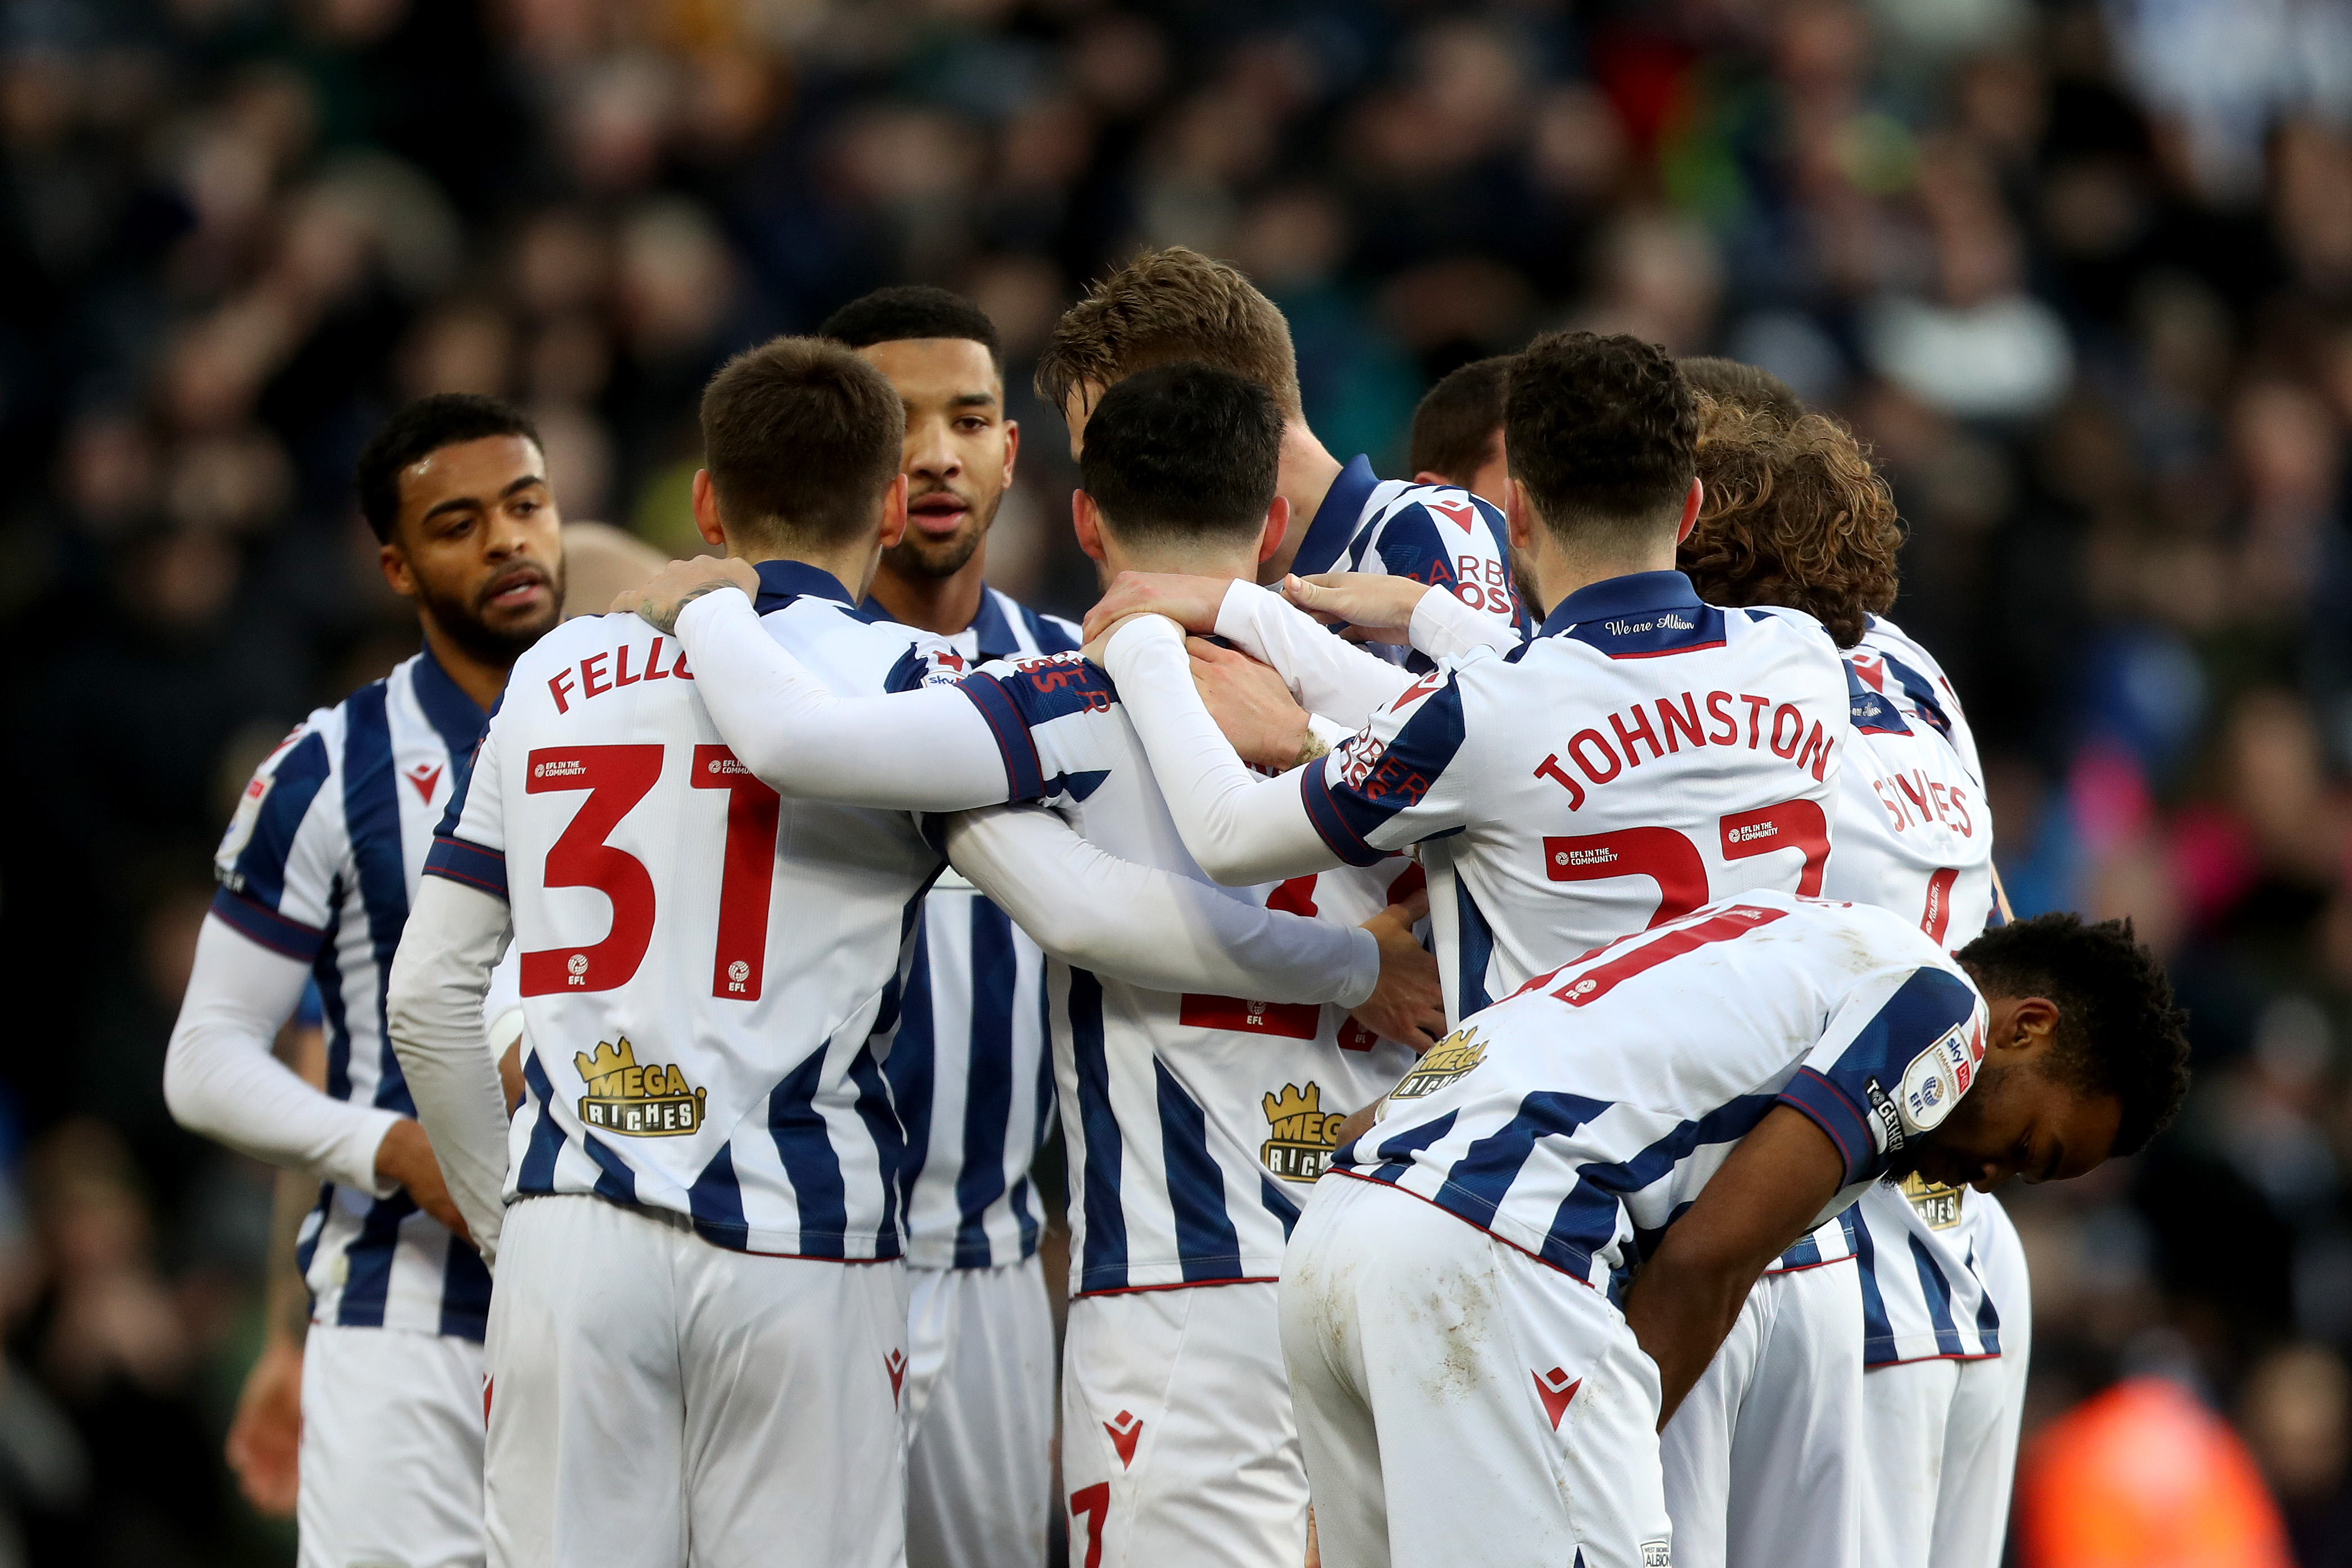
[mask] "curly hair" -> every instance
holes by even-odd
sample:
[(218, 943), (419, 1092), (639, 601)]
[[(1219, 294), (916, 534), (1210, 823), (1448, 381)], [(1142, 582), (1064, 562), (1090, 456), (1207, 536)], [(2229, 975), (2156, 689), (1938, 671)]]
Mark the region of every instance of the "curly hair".
[(1504, 401), (1505, 445), (1511, 474), (1522, 482), (1545, 525), (1561, 540), (1596, 539), (1617, 545), (1649, 541), (1657, 528), (1678, 522), (1691, 481), (1697, 429), (1693, 396), (1673, 361), (1660, 348), (1622, 334), (1601, 336), (1586, 331), (1554, 331), (1537, 337), (1511, 362)]
[(1698, 393), (1697, 471), (1706, 493), (1698, 520), (1678, 550), (1677, 562), (1707, 602), (1730, 606), (1775, 605), (1802, 610), (1821, 622), (1840, 647), (1854, 646), (1865, 631), (1865, 616), (1891, 609), (1897, 591), (1897, 556), (1905, 536), (1888, 485), (1872, 467), (1865, 450), (1844, 424), (1819, 413), (1785, 419), (1769, 409)]
[(2164, 967), (2152, 951), (2138, 941), (2128, 918), (2090, 924), (2072, 913), (2053, 913), (1992, 928), (1957, 953), (1989, 998), (2042, 996), (2058, 1004), (2062, 1015), (2049, 1071), (2057, 1081), (2081, 1092), (2114, 1094), (2123, 1112), (2112, 1153), (2135, 1155), (2171, 1121), (2186, 1096), (2189, 1082), (2187, 1013), (2177, 1007)]

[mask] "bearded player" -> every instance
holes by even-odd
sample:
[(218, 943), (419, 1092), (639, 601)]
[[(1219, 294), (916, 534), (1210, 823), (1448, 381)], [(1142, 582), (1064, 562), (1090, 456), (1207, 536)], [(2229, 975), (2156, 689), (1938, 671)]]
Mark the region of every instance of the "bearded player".
[[(1046, 1551), (1053, 1427), (1054, 1328), (1037, 1246), (1045, 1213), (1029, 1179), (1030, 1165), (1052, 1124), (1055, 1093), (1045, 1035), (1045, 954), (1003, 912), (950, 869), (926, 897), (921, 935), (886, 1071), (908, 1133), (906, 1232), (909, 1302), (906, 1413), (909, 1428), (908, 1551), (911, 1568), (977, 1568), (1038, 1562)], [(985, 581), (988, 535), (1013, 474), (1021, 429), (1005, 416), (1001, 339), (992, 319), (971, 301), (935, 287), (881, 288), (840, 308), (819, 332), (855, 350), (887, 377), (906, 409), (907, 532), (880, 557), (866, 608), (934, 634), (967, 665), (1076, 649), (1076, 627), (1031, 610)]]
[[(386, 980), (437, 822), (461, 787), (514, 661), (558, 621), (564, 587), (560, 521), (536, 431), (524, 414), (489, 398), (449, 393), (403, 409), (361, 454), (356, 485), (388, 584), (416, 605), (425, 647), (385, 677), (304, 721), (257, 770), (216, 853), (220, 888), (205, 923), (164, 1071), (167, 1100), (181, 1124), (316, 1183), (296, 1255), (311, 1293), (308, 1319), (277, 1325), (247, 1398), (249, 1413), (284, 1405), (269, 1392), (299, 1380), (299, 1522), (300, 1563), (310, 1568), (376, 1562), (456, 1564), (482, 1563), (482, 1346), (489, 1291), (383, 1029)], [(314, 1088), (270, 1055), (270, 1045), (312, 977), (324, 1003), (328, 1058), (324, 1090)]]

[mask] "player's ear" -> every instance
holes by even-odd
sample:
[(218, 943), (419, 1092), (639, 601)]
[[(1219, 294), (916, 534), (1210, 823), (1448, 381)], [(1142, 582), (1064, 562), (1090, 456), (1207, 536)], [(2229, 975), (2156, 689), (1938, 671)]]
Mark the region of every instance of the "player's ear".
[(1413, 482), (1422, 485), (1443, 486), (1454, 486), (1454, 481), (1434, 471), (1423, 470), (1416, 473), (1413, 476)]
[(884, 497), (880, 522), (880, 547), (886, 549), (896, 546), (901, 539), (908, 525), (908, 480), (903, 471), (895, 476)]
[(404, 598), (416, 598), (416, 589), (414, 572), (404, 550), (396, 544), (387, 540), (379, 546), (379, 565), (385, 580), (394, 592)]
[(1286, 497), (1276, 493), (1270, 505), (1259, 540), (1256, 559), (1261, 563), (1272, 558), (1280, 549), (1287, 534), (1291, 517), (1290, 506)]
[(1685, 497), (1683, 513), (1675, 538), (1678, 546), (1688, 538), (1700, 514), (1705, 496), (1703, 481), (1695, 474)]
[(698, 469), (692, 483), (692, 508), (698, 531), (707, 543), (724, 550), (728, 543), (713, 484), (707, 469)]
[(1515, 554), (1524, 554), (1535, 547), (1534, 529), (1540, 525), (1523, 482), (1516, 477), (1508, 477), (1505, 483), (1505, 510), (1509, 546)]
[(1080, 549), (1088, 558), (1098, 562), (1104, 560), (1105, 553), (1099, 512), (1090, 496), (1081, 487), (1072, 492), (1072, 504), (1074, 532)]
[(1006, 420), (1003, 424), (1004, 442), (1003, 485), (1009, 489), (1013, 477), (1020, 444), (1020, 427), (1017, 421)]

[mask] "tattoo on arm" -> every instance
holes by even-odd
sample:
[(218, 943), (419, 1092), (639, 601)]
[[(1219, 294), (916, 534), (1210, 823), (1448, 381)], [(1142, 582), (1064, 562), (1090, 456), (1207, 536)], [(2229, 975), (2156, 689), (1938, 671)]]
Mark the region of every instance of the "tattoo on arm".
[(675, 635), (677, 620), (688, 604), (709, 593), (735, 588), (736, 584), (722, 579), (698, 585), (684, 592), (675, 602), (665, 607), (646, 606), (641, 610), (640, 614), (664, 634)]

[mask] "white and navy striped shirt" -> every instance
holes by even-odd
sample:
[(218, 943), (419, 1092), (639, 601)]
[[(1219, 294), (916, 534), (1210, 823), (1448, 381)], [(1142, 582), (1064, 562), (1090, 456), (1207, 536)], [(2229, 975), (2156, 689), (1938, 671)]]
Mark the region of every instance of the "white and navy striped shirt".
[[(1030, 1182), (1030, 1167), (1052, 1124), (1056, 1097), (1046, 1027), (1045, 955), (997, 907), (950, 868), (928, 894), (896, 1036), (884, 1068), (907, 1131), (906, 1256), (911, 1265), (934, 1269), (993, 1267), (1025, 1260), (1035, 1252), (1044, 1216)], [(984, 588), (979, 613), (964, 632), (940, 639), (971, 664), (1077, 649), (1082, 640), (1077, 625), (1034, 612), (993, 588)], [(887, 615), (877, 601), (867, 600), (867, 612)]]
[[(1048, 965), (1048, 1013), (1068, 1157), (1074, 1295), (1274, 1280), (1306, 1194), (1326, 1167), (1344, 1116), (1378, 1096), (1412, 1062), (1409, 1048), (1365, 1032), (1339, 1006), (1159, 991), (1056, 962)], [(1115, 688), (1098, 667), (1074, 654), (994, 665), (962, 685), (1003, 736), (1024, 735), (1033, 751), (1013, 768), (1018, 793), (1041, 797), (1092, 842), (1118, 857), (1207, 882), (1183, 844)], [(1267, 907), (1345, 926), (1358, 925), (1398, 894), (1358, 876), (1324, 874), (1228, 893)]]
[[(1823, 890), (1830, 895), (1876, 904), (1917, 923), (1930, 938), (1957, 951), (1998, 916), (1992, 888), (1992, 825), (1972, 733), (1947, 676), (1932, 657), (1892, 622), (1873, 616), (1861, 643), (1847, 653), (1855, 733), (1846, 765), (1845, 800)], [(1874, 1367), (1919, 1360), (1982, 1358), (2000, 1354), (2000, 1311), (1981, 1278), (1994, 1205), (1981, 1194), (1914, 1181), (1902, 1190), (1876, 1187), (1845, 1218), (1862, 1269), (1865, 1364)]]
[[(527, 1025), (526, 1097), (509, 1130), (508, 1197), (580, 1193), (687, 1217), (706, 1241), (733, 1249), (844, 1260), (900, 1258), (904, 1132), (882, 1066), (926, 890), (942, 862), (906, 814), (780, 798), (733, 758), (699, 700), (681, 647), (632, 615), (568, 622), (519, 661), (452, 826), (436, 841), (427, 870), (509, 898)], [(836, 692), (863, 696), (914, 688), (933, 673), (926, 635), (871, 620), (829, 573), (796, 561), (761, 563), (760, 625)]]
[[(461, 791), (486, 716), (425, 652), (332, 707), (315, 712), (265, 761), (248, 786), (217, 852), (215, 915), (261, 946), (310, 964), (322, 1006), (328, 1049), (326, 1092), (336, 1099), (412, 1115), (415, 1111), (384, 1026), (389, 966), (446, 807)], [(404, 1191), (382, 1199), (358, 1189), (329, 1183), (303, 1228), (298, 1260), (312, 1292), (317, 1321), (483, 1339), (490, 1284), (478, 1255), (419, 1209)]]
[(1621, 940), (1531, 981), (1510, 998), (1466, 1019), (1387, 1095), (1375, 1126), (1333, 1156), (1334, 1171), (1407, 1189), (1592, 1286), (1615, 1291), (1751, 1128), (1777, 1104), (1790, 1104), (1821, 1126), (1843, 1155), (1845, 1186), (1822, 1214), (1824, 1224), (1861, 1196), (1903, 1142), (1938, 1126), (1973, 1082), (1984, 1049), (1985, 1007), (1965, 972), (1911, 923), (1875, 908), (1757, 891)]
[[(1344, 468), (1310, 520), (1290, 570), (1302, 576), (1325, 572), (1360, 572), (1400, 577), (1445, 589), (1466, 606), (1514, 628), (1524, 639), (1534, 624), (1518, 595), (1512, 572), (1506, 519), (1495, 506), (1460, 487), (1378, 479), (1367, 457), (1359, 455)], [(1370, 650), (1426, 670), (1431, 661), (1390, 643), (1371, 643)]]

